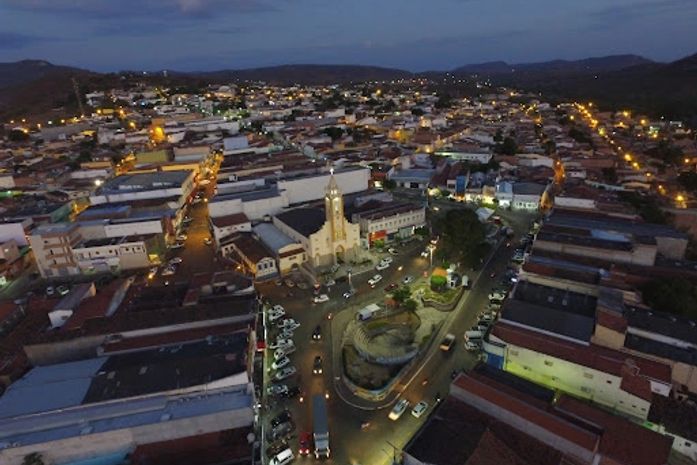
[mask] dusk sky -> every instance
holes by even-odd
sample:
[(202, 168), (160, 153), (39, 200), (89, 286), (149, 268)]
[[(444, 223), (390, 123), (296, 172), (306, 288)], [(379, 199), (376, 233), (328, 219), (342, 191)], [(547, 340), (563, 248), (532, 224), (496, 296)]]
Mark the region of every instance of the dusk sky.
[(103, 71), (127, 69), (155, 69), (202, 70), (252, 67), (294, 63), (364, 64), (403, 68), (414, 71), (451, 69), (463, 64), (500, 60), (516, 63), (547, 60), (557, 58), (571, 59), (625, 53), (639, 54), (655, 60), (668, 61), (697, 52), (697, 0), (357, 0), (343, 1), (321, 0), (0, 0), (0, 61), (13, 61), (30, 58)]

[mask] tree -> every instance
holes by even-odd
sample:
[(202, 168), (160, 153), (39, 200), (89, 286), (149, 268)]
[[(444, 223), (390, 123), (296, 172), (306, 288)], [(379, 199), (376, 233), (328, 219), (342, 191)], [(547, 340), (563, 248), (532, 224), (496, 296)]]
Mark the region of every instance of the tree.
[(22, 465), (44, 465), (44, 462), (42, 457), (40, 453), (36, 452), (35, 452), (28, 454), (23, 457)]
[(435, 107), (441, 109), (448, 108), (452, 106), (452, 100), (449, 94), (440, 94), (437, 101), (435, 104)]
[(411, 290), (409, 286), (406, 285), (394, 290), (392, 297), (397, 303), (401, 304), (408, 300), (411, 296)]
[(328, 135), (332, 140), (333, 141), (340, 139), (343, 136), (344, 132), (342, 128), (333, 126), (332, 127), (328, 127), (323, 130), (324, 134)]
[(498, 143), (502, 142), (503, 138), (503, 133), (502, 129), (498, 128), (493, 138), (494, 141)]
[(410, 298), (404, 302), (404, 309), (410, 312), (414, 312), (417, 308), (417, 303), (414, 299)]
[(495, 152), (506, 155), (514, 155), (518, 152), (518, 147), (515, 141), (512, 137), (508, 136), (503, 139), (503, 142), (495, 146)]
[(14, 142), (23, 142), (27, 141), (30, 137), (28, 133), (21, 130), (15, 129), (14, 129), (9, 132), (8, 137), (9, 141)]
[(435, 219), (434, 224), (441, 235), (442, 240), (438, 248), (440, 256), (451, 258), (455, 261), (459, 261), (467, 266), (472, 266), (480, 261), (486, 254), (489, 246), (485, 241), (486, 233), (485, 227), (479, 220), (475, 212), (468, 209), (453, 209)]
[(412, 115), (416, 116), (420, 116), (424, 115), (424, 110), (418, 107), (413, 107), (411, 110)]
[(693, 171), (687, 171), (685, 172), (681, 172), (678, 176), (678, 181), (686, 190), (694, 192), (697, 191), (697, 172)]
[(616, 183), (618, 179), (616, 169), (615, 167), (609, 167), (605, 168), (602, 168), (602, 172), (603, 176), (607, 182), (612, 183)]
[(430, 285), (432, 290), (439, 292), (445, 289), (445, 287), (447, 283), (447, 278), (443, 276), (437, 275), (432, 275), (430, 281)]
[(697, 318), (697, 287), (689, 281), (683, 278), (661, 278), (650, 281), (641, 287), (642, 295), (645, 302), (650, 306), (656, 310), (675, 314), (691, 318)]
[(668, 140), (662, 139), (656, 146), (646, 151), (647, 154), (662, 161), (667, 165), (674, 165), (681, 164), (683, 159), (684, 154), (683, 150), (679, 147), (672, 145)]

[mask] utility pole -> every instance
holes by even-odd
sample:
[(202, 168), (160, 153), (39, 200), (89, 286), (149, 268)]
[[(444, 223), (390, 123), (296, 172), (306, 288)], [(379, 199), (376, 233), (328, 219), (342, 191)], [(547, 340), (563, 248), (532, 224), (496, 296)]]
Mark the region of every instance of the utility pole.
[(72, 77), (71, 79), (73, 86), (73, 87), (78, 104), (80, 112), (81, 117), (85, 116), (85, 112), (80, 93), (78, 83), (75, 77)]

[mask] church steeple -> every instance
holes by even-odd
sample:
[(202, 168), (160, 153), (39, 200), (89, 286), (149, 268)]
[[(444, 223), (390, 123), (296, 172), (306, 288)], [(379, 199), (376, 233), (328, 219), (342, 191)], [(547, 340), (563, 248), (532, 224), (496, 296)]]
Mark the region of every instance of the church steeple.
[(329, 171), (331, 173), (329, 182), (325, 190), (325, 206), (326, 220), (330, 225), (332, 237), (333, 241), (338, 241), (346, 239), (343, 199), (342, 194), (334, 177), (333, 168)]

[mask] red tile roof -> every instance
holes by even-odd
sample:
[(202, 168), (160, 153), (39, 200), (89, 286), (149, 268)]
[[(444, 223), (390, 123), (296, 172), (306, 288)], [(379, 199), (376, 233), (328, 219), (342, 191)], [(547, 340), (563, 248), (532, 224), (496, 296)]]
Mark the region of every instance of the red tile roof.
[(638, 369), (637, 375), (649, 378), (667, 384), (671, 384), (671, 369), (669, 365), (633, 355), (628, 354), (592, 344), (588, 346), (573, 343), (560, 339), (499, 322), (494, 326), (493, 335), (508, 343), (552, 356), (561, 359), (621, 377), (623, 372), (623, 367), (627, 365), (634, 365)]
[(233, 226), (251, 222), (245, 213), (236, 213), (230, 215), (215, 217), (211, 217), (211, 221), (214, 226), (220, 228)]
[(594, 428), (602, 430), (602, 435), (599, 452), (621, 464), (634, 465), (666, 465), (672, 446), (672, 438), (650, 430), (623, 418), (606, 412), (591, 405), (562, 394), (555, 405), (555, 409), (559, 412), (579, 420)]
[(596, 311), (596, 324), (613, 330), (621, 333), (625, 333), (628, 325), (627, 320), (621, 315), (615, 313), (604, 311)]
[(514, 415), (521, 417), (530, 422), (589, 451), (595, 451), (599, 438), (594, 434), (584, 430), (553, 414), (546, 411), (539, 401), (535, 401), (531, 398), (526, 398), (521, 394), (515, 397), (510, 392), (506, 392), (501, 389), (501, 385), (491, 380), (477, 379), (471, 376), (460, 375), (455, 380), (451, 389), (452, 394), (458, 397), (454, 388), (459, 388), (488, 402), (496, 405)]

